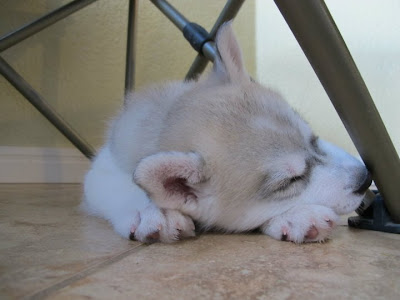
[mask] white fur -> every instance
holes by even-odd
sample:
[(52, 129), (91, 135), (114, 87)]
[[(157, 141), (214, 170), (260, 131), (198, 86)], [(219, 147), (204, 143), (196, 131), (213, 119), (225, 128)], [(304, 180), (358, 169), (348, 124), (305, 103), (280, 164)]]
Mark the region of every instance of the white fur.
[(84, 205), (89, 213), (109, 220), (117, 233), (126, 238), (132, 237), (145, 242), (159, 241), (169, 242), (194, 235), (193, 219), (206, 229), (217, 228), (227, 232), (239, 232), (261, 228), (262, 232), (278, 239), (284, 239), (296, 242), (312, 242), (326, 239), (341, 214), (347, 214), (357, 208), (364, 195), (355, 193), (367, 178), (367, 171), (362, 163), (342, 150), (324, 141), (315, 138), (310, 127), (278, 94), (252, 81), (244, 68), (241, 52), (229, 24), (222, 27), (217, 36), (216, 44), (221, 56), (216, 58), (214, 70), (208, 77), (197, 82), (174, 82), (155, 87), (129, 96), (126, 107), (119, 113), (111, 125), (105, 146), (100, 150), (85, 179), (85, 198)]
[(191, 219), (174, 210), (169, 210), (164, 215), (161, 211), (147, 196), (144, 191), (135, 184), (132, 180), (133, 175), (124, 171), (118, 167), (109, 149), (106, 145), (99, 152), (90, 169), (85, 178), (85, 183), (84, 188), (85, 198), (82, 207), (90, 214), (105, 218), (111, 222), (116, 232), (125, 238), (129, 238), (131, 232), (135, 233), (137, 240), (146, 241), (146, 237), (150, 234), (160, 231), (160, 239), (164, 242), (171, 242), (177, 240), (180, 234), (184, 236), (194, 236), (194, 226)]

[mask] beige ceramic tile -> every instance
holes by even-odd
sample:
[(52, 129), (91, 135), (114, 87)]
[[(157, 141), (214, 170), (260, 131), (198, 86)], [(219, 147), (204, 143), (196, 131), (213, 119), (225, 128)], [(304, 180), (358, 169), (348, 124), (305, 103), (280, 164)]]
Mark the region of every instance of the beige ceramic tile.
[(115, 235), (106, 223), (92, 217), (84, 217), (77, 208), (81, 195), (81, 187), (77, 185), (0, 185), (0, 298), (5, 299), (26, 296), (63, 282), (73, 276), (81, 273), (100, 264), (105, 264), (116, 257), (124, 255), (140, 244), (124, 240)]
[(204, 235), (197, 239), (172, 245), (154, 244), (81, 280), (76, 282), (54, 294), (55, 299), (217, 299), (400, 299), (400, 236), (381, 233), (361, 232), (341, 226), (336, 232), (333, 240), (323, 244), (296, 245), (291, 243), (281, 242), (259, 235)]

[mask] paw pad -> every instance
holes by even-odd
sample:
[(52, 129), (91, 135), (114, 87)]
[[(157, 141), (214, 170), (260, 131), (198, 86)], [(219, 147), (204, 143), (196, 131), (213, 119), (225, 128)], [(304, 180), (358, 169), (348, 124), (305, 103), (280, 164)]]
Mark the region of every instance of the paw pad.
[(306, 235), (305, 236), (306, 240), (307, 239), (313, 240), (317, 238), (319, 233), (318, 229), (317, 229), (314, 224), (308, 231)]
[(153, 232), (147, 235), (146, 238), (146, 243), (152, 244), (151, 243), (159, 242), (160, 240), (160, 232), (159, 230), (154, 232)]

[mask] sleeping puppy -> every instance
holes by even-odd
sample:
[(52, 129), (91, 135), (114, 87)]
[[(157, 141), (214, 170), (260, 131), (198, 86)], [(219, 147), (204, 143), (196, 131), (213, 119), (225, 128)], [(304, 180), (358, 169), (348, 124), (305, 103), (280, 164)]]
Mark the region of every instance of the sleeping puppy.
[(83, 204), (87, 212), (109, 220), (117, 233), (124, 237), (150, 243), (155, 241), (170, 242), (195, 235), (193, 221), (204, 229), (216, 228), (226, 232), (242, 232), (256, 229), (276, 239), (292, 241), (296, 243), (322, 241), (327, 238), (338, 219), (339, 215), (350, 213), (358, 207), (371, 181), (371, 177), (362, 163), (342, 150), (318, 138), (307, 123), (291, 108), (279, 94), (262, 86), (250, 78), (244, 67), (241, 52), (229, 22), (219, 30), (216, 41), (218, 52), (213, 71), (205, 78), (198, 81), (174, 82), (129, 95), (126, 105), (111, 124), (105, 145), (100, 149), (85, 179)]

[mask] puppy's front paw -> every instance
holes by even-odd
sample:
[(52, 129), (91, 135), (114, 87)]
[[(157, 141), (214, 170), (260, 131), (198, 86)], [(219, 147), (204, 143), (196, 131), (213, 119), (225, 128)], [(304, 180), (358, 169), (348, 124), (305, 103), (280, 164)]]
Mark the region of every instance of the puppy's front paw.
[(170, 243), (186, 238), (195, 236), (195, 229), (194, 224), (191, 218), (182, 214), (178, 211), (169, 209), (160, 209), (156, 207), (148, 207), (140, 213), (140, 223), (136, 228), (132, 228), (131, 232), (130, 239), (135, 239), (147, 243), (161, 242)]
[(339, 216), (335, 214), (333, 210), (324, 206), (316, 205), (300, 205), (291, 209), (284, 213), (273, 218), (264, 224), (261, 229), (266, 234), (278, 240), (291, 241), (296, 243), (311, 242), (321, 242), (327, 239), (338, 220)]
[(195, 235), (195, 227), (193, 222), (191, 218), (187, 216), (176, 210), (168, 209), (163, 210), (166, 221), (166, 226), (164, 232), (163, 231), (164, 240), (161, 240), (166, 242), (180, 240), (185, 238), (194, 237)]

